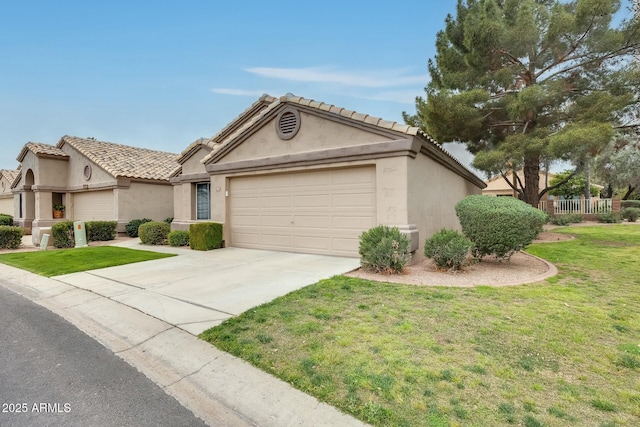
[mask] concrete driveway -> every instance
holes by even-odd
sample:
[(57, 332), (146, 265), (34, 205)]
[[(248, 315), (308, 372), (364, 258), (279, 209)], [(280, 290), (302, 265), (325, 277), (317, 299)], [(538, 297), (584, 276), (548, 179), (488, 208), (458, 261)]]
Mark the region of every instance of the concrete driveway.
[(359, 267), (359, 259), (235, 248), (227, 248), (204, 252), (180, 248), (142, 246), (137, 239), (121, 243), (116, 246), (179, 254), (174, 257), (53, 277), (60, 282), (90, 291), (139, 310), (144, 313), (169, 323), (195, 335), (251, 308), (323, 279), (348, 272)]

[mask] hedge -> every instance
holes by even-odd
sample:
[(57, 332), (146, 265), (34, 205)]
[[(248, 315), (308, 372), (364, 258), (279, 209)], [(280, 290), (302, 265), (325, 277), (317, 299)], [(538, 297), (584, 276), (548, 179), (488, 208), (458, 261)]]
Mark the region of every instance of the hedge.
[(19, 248), (22, 242), (23, 231), (24, 230), (20, 227), (5, 225), (0, 225), (0, 249), (15, 249)]
[(87, 241), (105, 241), (114, 240), (116, 236), (117, 221), (90, 221), (85, 223), (85, 225), (87, 236)]
[(464, 233), (475, 245), (473, 252), (475, 256), (479, 258), (485, 255), (494, 255), (500, 258), (509, 258), (515, 252), (524, 248), (531, 243), (540, 232), (547, 219), (546, 214), (526, 203), (514, 198), (473, 195), (465, 198), (456, 205), (455, 209)]
[(73, 225), (73, 221), (62, 221), (64, 222), (59, 222), (53, 225), (51, 229), (51, 236), (53, 239), (53, 245), (57, 248), (71, 248), (75, 246), (75, 242)]
[(223, 244), (223, 231), (222, 224), (211, 222), (207, 222), (203, 223), (190, 224), (189, 235), (189, 244), (191, 249), (196, 250), (209, 250), (221, 248)]
[(628, 208), (640, 208), (640, 200), (622, 200), (621, 203), (621, 209)]

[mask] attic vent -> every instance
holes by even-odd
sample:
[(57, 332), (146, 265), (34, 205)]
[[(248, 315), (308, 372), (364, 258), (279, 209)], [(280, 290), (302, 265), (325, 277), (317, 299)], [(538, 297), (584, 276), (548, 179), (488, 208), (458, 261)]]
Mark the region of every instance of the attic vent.
[(276, 119), (276, 130), (278, 137), (284, 140), (288, 140), (292, 138), (296, 135), (299, 130), (300, 126), (300, 115), (298, 111), (294, 109), (287, 108), (278, 115)]

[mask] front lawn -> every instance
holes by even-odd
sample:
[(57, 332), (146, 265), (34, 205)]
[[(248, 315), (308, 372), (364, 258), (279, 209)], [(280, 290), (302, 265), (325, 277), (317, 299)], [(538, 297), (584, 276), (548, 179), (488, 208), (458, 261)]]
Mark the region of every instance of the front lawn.
[(618, 225), (597, 227), (572, 227), (561, 230), (576, 235), (576, 240), (530, 246), (529, 252), (556, 263), (561, 274), (542, 283), (502, 288), (479, 287), (470, 289), (387, 284), (340, 276), (320, 282), (249, 311), (201, 334), (202, 338), (231, 353), (362, 420), (377, 426), (515, 425), (538, 426), (594, 425), (599, 426), (640, 426), (640, 227)]
[(170, 257), (176, 255), (108, 246), (91, 247), (60, 250), (53, 250), (33, 252), (21, 252), (9, 253), (0, 255), (0, 262), (9, 265), (48, 277), (95, 269), (139, 262)]

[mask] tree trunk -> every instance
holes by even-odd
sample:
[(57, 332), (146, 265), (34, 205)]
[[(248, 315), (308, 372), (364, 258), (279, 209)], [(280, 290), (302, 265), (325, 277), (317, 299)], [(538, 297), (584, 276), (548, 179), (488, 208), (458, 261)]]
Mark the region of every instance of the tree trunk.
[(532, 156), (530, 157), (526, 157), (523, 169), (524, 173), (524, 201), (537, 209), (539, 201), (539, 183), (540, 161), (539, 156)]

